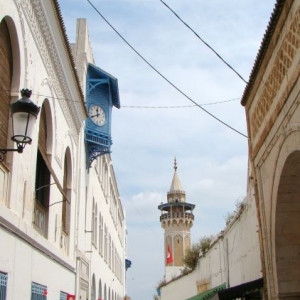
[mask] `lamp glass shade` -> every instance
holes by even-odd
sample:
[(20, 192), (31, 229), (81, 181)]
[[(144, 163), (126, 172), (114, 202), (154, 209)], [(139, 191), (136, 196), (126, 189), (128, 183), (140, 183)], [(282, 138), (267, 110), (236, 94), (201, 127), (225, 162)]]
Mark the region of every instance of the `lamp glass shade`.
[(30, 143), (32, 140), (32, 136), (34, 124), (36, 120), (36, 116), (28, 112), (16, 112), (12, 114), (12, 119), (13, 133), (12, 140), (18, 143)]
[(31, 94), (31, 91), (26, 89), (21, 90), (22, 98), (17, 101), (11, 105), (12, 123), (13, 129), (12, 127), (13, 133), (12, 140), (16, 142), (18, 146), (24, 148), (26, 143), (31, 143), (32, 139), (33, 127), (36, 119), (39, 112), (40, 108), (33, 103), (29, 98)]

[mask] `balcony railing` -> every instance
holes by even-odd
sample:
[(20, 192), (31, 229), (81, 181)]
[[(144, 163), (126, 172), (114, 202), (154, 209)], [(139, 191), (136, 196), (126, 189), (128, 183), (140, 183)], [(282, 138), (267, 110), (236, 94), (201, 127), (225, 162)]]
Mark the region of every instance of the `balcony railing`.
[(179, 218), (190, 219), (194, 220), (194, 215), (191, 213), (175, 212), (171, 213), (166, 213), (161, 215), (160, 217), (160, 221), (166, 219), (172, 219), (177, 218), (177, 219)]
[(46, 237), (47, 221), (47, 211), (45, 207), (44, 207), (36, 201), (35, 204), (34, 210), (33, 223), (35, 228), (42, 236)]

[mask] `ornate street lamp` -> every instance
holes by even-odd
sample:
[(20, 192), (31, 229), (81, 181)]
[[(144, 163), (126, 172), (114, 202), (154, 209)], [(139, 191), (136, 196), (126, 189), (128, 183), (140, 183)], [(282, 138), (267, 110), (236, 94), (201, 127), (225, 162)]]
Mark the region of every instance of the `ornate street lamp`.
[(12, 123), (12, 130), (13, 134), (11, 138), (17, 144), (17, 148), (11, 149), (0, 149), (0, 162), (4, 160), (4, 155), (9, 151), (17, 151), (18, 153), (22, 153), (24, 148), (25, 148), (26, 144), (30, 144), (32, 140), (31, 135), (32, 135), (33, 127), (40, 109), (41, 108), (37, 106), (29, 99), (33, 91), (26, 89), (22, 89), (21, 92), (22, 98), (17, 101), (10, 106), (11, 111)]

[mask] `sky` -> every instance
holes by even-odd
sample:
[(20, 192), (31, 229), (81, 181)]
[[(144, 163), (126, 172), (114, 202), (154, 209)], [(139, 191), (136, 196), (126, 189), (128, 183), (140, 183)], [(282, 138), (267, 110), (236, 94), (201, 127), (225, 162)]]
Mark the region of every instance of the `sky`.
[[(248, 147), (245, 109), (240, 103), (246, 83), (215, 54), (207, 45), (214, 49), (244, 80), (248, 80), (275, 4), (275, 0), (194, 0), (190, 1), (176, 0), (165, 0), (166, 4), (197, 33), (201, 40), (189, 29), (159, 0), (89, 0), (102, 15), (132, 47), (125, 43), (94, 9), (87, 0), (59, 0), (62, 15), (70, 42), (75, 42), (77, 18), (87, 18), (90, 39), (97, 66), (109, 73), (118, 79), (121, 109), (113, 108), (112, 123), (112, 159), (121, 199), (126, 215), (126, 223), (128, 231), (128, 243), (127, 256), (133, 263), (127, 274), (126, 293), (134, 300), (153, 300), (157, 285), (164, 278), (164, 232), (160, 225), (158, 205), (166, 202), (174, 172), (174, 158), (177, 158), (178, 175), (186, 195), (186, 201), (196, 205), (194, 212), (195, 220), (191, 232), (192, 243), (197, 242), (202, 236), (215, 235), (225, 228), (225, 216), (235, 210), (235, 205), (246, 197), (247, 189), (247, 175)], [(203, 110), (204, 109), (223, 122), (217, 120)]]

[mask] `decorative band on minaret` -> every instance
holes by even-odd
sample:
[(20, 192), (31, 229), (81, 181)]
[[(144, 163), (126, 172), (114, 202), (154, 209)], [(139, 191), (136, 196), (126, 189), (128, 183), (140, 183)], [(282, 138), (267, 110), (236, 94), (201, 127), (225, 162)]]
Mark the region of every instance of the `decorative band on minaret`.
[(161, 212), (160, 220), (161, 226), (164, 230), (164, 246), (165, 260), (166, 278), (178, 275), (180, 275), (181, 270), (184, 265), (183, 260), (186, 250), (190, 248), (191, 241), (190, 234), (190, 229), (193, 225), (194, 217), (193, 212), (195, 205), (186, 202), (186, 196), (185, 192), (182, 188), (177, 171), (177, 161), (175, 157), (174, 162), (174, 173), (170, 189), (167, 195), (167, 203), (162, 203), (157, 207)]

